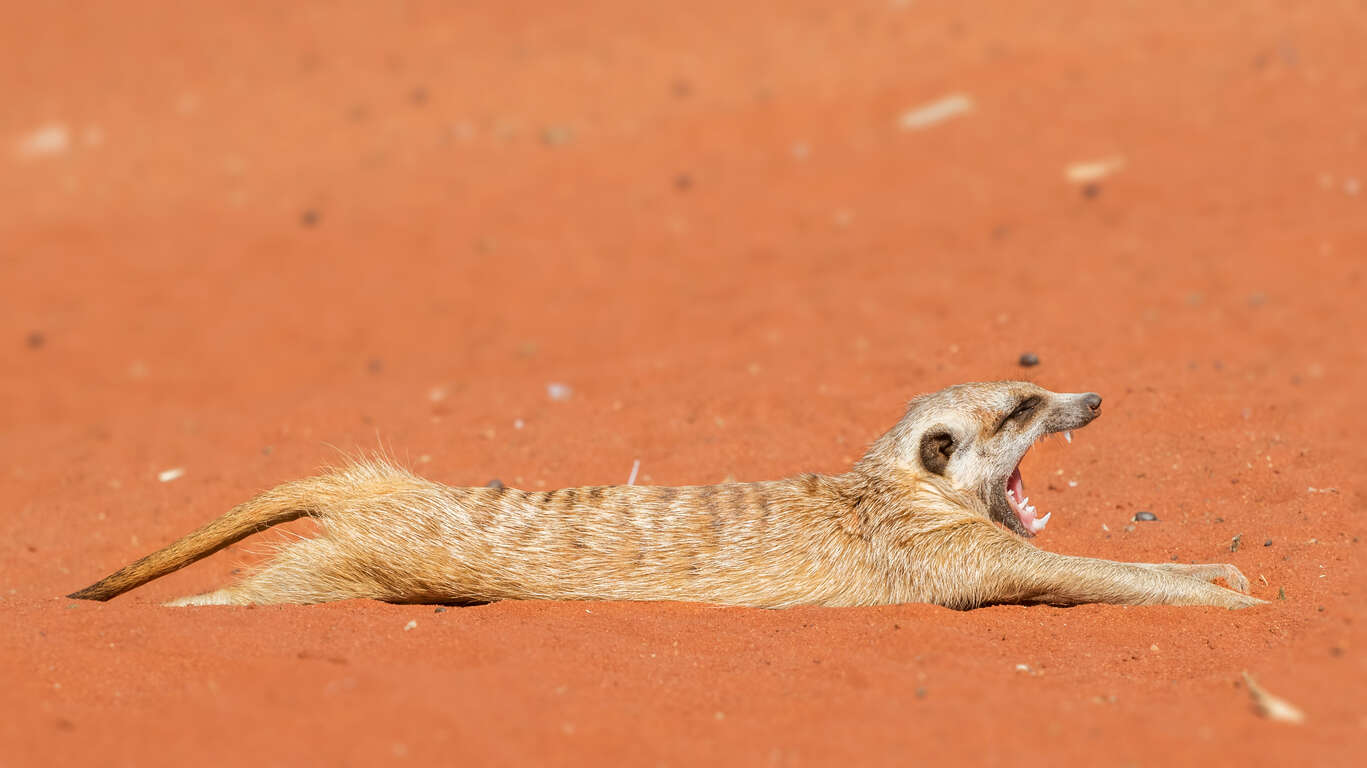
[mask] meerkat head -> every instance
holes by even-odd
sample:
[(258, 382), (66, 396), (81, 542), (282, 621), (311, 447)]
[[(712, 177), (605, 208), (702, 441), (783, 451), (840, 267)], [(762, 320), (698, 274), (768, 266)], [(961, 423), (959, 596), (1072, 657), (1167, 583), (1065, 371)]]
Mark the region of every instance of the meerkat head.
[(906, 470), (939, 476), (956, 488), (972, 492), (984, 501), (991, 518), (1021, 536), (1031, 537), (1046, 527), (1052, 513), (1040, 516), (1026, 494), (1019, 466), (1030, 447), (1045, 436), (1061, 433), (1071, 443), (1071, 431), (1085, 426), (1098, 416), (1102, 398), (1094, 393), (1053, 393), (1029, 382), (993, 382), (958, 385), (913, 399), (904, 418), (873, 446), (868, 458)]

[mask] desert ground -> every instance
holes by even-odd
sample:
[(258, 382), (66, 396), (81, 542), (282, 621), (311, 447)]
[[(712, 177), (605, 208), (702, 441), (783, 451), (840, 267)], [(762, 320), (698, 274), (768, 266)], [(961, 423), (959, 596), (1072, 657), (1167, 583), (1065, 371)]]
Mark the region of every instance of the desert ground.
[[(0, 454), (0, 765), (530, 765), (1349, 765), (1367, 745), (1367, 572), (1363, 523), (1367, 353), (1367, 10), (1361, 3), (809, 2), (778, 3), (183, 3), (9, 3), (0, 34)], [(537, 489), (627, 482), (685, 485), (845, 470), (917, 394), (959, 381), (1023, 377), (1056, 390), (1101, 392), (1105, 415), (1074, 437), (1036, 446), (1022, 467), (1028, 490), (1053, 519), (1039, 547), (1125, 561), (1233, 562), (1270, 604), (1238, 613), (1213, 608), (996, 606), (962, 613), (928, 605), (764, 611), (689, 604), (508, 602), (461, 608), (356, 602), (309, 607), (167, 609), (162, 600), (220, 586), (282, 536), (309, 534), (306, 524), (262, 535), (104, 605), (63, 597), (273, 485), (376, 448), (438, 482)], [(1303, 712), (1301, 724), (1260, 715), (1243, 674)]]

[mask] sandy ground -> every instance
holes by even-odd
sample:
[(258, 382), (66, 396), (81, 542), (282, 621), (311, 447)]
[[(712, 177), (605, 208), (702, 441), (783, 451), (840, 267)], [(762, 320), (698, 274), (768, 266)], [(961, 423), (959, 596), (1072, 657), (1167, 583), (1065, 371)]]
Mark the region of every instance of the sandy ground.
[[(1367, 11), (1353, 3), (1108, 4), (1032, 2), (963, 9), (954, 2), (643, 3), (325, 4), (27, 3), (8, 6), (0, 30), (0, 280), (0, 765), (372, 764), (903, 765), (917, 759), (1022, 765), (1347, 764), (1367, 743), (1367, 571), (1362, 514), (1367, 244)], [(381, 443), (418, 472), (451, 485), (506, 481), (527, 488), (623, 482), (639, 458), (642, 483), (690, 484), (845, 469), (915, 394), (959, 381), (1024, 376), (1055, 389), (1101, 391), (1106, 413), (1070, 446), (1052, 440), (1026, 458), (1025, 483), (1054, 521), (1037, 543), (1051, 550), (1126, 560), (1232, 561), (1271, 605), (1256, 609), (998, 607), (963, 613), (928, 606), (760, 611), (677, 604), (504, 603), (465, 609), (359, 603), (311, 607), (172, 610), (158, 601), (220, 585), (270, 537), (260, 537), (106, 605), (61, 597), (219, 514), (256, 491)], [(1302, 726), (1257, 716), (1242, 671), (1305, 711)]]

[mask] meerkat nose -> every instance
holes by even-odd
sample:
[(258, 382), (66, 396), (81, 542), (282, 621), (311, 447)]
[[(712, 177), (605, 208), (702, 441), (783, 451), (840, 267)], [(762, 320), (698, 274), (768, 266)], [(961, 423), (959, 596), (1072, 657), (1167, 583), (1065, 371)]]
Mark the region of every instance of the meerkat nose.
[(1091, 410), (1095, 411), (1100, 408), (1102, 401), (1101, 396), (1095, 393), (1087, 393), (1083, 398), (1083, 403)]

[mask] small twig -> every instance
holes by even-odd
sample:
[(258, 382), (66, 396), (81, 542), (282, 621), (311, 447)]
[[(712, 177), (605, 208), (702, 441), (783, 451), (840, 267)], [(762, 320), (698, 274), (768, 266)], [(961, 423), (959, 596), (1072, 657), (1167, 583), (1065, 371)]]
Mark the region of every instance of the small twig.
[(1271, 694), (1257, 684), (1247, 671), (1243, 671), (1242, 675), (1253, 700), (1256, 711), (1262, 716), (1272, 720), (1299, 724), (1305, 721), (1305, 716), (1303, 712), (1285, 700)]

